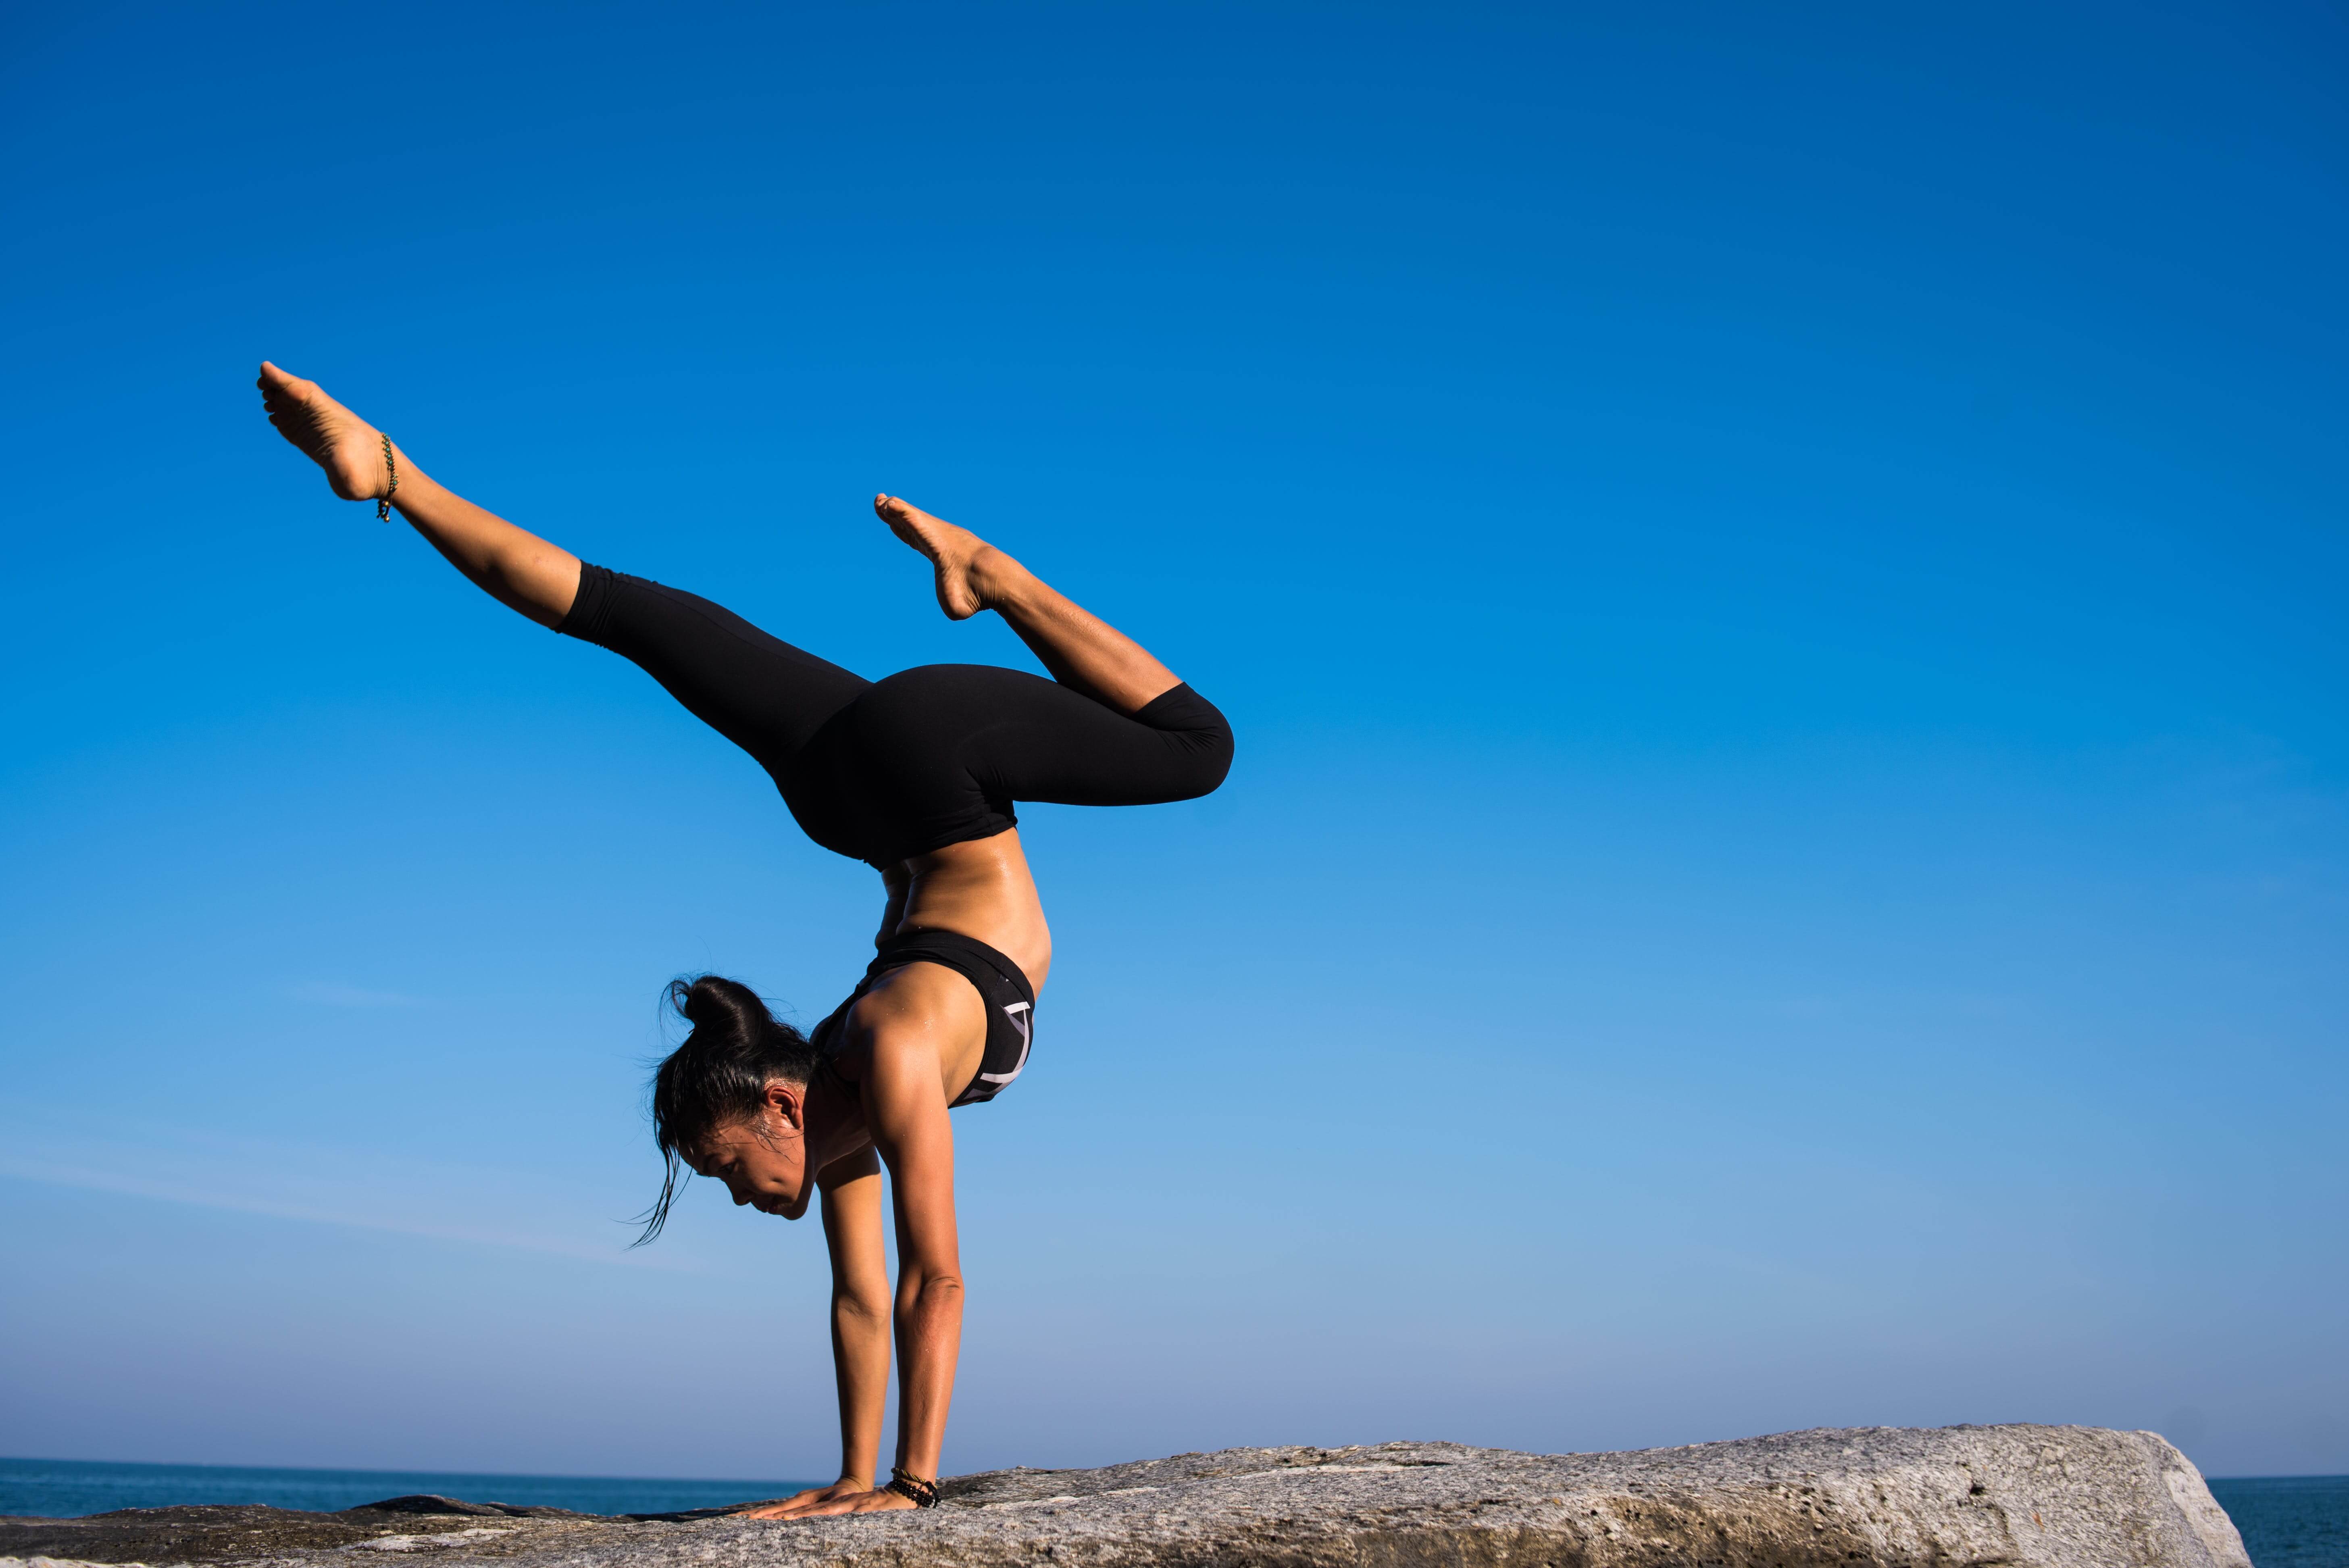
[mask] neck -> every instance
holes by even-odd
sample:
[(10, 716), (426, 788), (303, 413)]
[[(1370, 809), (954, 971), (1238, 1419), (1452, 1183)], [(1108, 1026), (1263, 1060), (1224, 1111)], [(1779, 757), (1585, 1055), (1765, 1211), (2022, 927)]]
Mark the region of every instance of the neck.
[(861, 1099), (853, 1087), (845, 1084), (835, 1073), (821, 1067), (808, 1084), (802, 1109), (806, 1189), (812, 1190), (818, 1171), (833, 1161), (871, 1142)]

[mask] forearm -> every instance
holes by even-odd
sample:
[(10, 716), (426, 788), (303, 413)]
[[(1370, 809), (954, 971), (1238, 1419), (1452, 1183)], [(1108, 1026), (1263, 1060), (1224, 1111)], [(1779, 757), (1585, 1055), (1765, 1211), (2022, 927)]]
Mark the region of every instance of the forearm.
[(575, 556), (455, 494), (408, 463), (404, 453), (398, 453), (398, 484), (391, 501), (413, 527), (471, 581), (506, 605), (548, 627), (560, 624), (576, 596), (581, 564)]
[(949, 1274), (919, 1276), (909, 1269), (901, 1271), (895, 1315), (895, 1333), (900, 1370), (900, 1414), (896, 1464), (921, 1478), (934, 1479), (937, 1476), (959, 1351), (964, 1295), (961, 1279)]
[(879, 1444), (885, 1414), (890, 1353), (889, 1324), (885, 1310), (836, 1293), (833, 1304), (832, 1326), (842, 1441), (841, 1480), (855, 1480), (868, 1489), (875, 1483)]

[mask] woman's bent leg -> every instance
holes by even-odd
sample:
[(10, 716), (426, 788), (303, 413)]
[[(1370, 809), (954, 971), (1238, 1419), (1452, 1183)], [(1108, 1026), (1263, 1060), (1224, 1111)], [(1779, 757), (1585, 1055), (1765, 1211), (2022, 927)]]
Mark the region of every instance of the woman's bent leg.
[(1057, 592), (1004, 552), (967, 531), (923, 511), (898, 498), (884, 495), (875, 499), (875, 511), (898, 536), (927, 556), (935, 565), (940, 605), (951, 618), (964, 619), (984, 608), (995, 609), (1061, 683), (1130, 716), (1177, 686), (1179, 678), (1135, 642)]
[(1233, 758), (1232, 732), (1220, 712), (1185, 685), (1177, 685), (1128, 716), (1062, 685), (1023, 672), (982, 665), (928, 665), (896, 673), (877, 683), (844, 715), (864, 798), (895, 837), (890, 856), (912, 856), (963, 841), (991, 836), (1014, 824), (1016, 801), (1103, 806), (1155, 804), (1202, 797), (1220, 785)]
[(1010, 671), (986, 670), (952, 683), (971, 707), (988, 715), (991, 721), (966, 742), (963, 754), (974, 779), (986, 792), (1009, 800), (1097, 806), (1160, 804), (1206, 796), (1222, 784), (1233, 759), (1233, 734), (1222, 712), (1186, 685), (1176, 684), (1127, 717), (1063, 686)]
[(954, 619), (995, 608), (1052, 673), (1055, 682), (984, 665), (929, 665), (887, 677), (849, 714), (869, 789), (916, 853), (1010, 827), (1016, 800), (1105, 806), (1170, 802), (1205, 795), (1221, 785), (1233, 758), (1233, 733), (1221, 713), (1141, 646), (1050, 587), (1008, 555), (962, 529), (885, 494), (874, 506), (895, 532), (933, 562), (941, 607)]

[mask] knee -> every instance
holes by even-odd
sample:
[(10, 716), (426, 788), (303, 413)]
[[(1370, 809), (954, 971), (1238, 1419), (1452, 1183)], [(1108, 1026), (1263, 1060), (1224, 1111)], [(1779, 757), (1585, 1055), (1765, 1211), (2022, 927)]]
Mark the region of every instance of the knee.
[(1235, 752), (1233, 730), (1227, 719), (1216, 706), (1185, 684), (1159, 696), (1134, 716), (1139, 721), (1160, 731), (1177, 761), (1176, 768), (1185, 788), (1174, 799), (1190, 799), (1208, 794), (1220, 786), (1228, 773)]
[(1194, 799), (1212, 793), (1226, 780), (1234, 759), (1235, 745), (1232, 730), (1220, 713), (1208, 707), (1214, 722), (1167, 733), (1167, 738), (1177, 752), (1185, 789), (1180, 799)]

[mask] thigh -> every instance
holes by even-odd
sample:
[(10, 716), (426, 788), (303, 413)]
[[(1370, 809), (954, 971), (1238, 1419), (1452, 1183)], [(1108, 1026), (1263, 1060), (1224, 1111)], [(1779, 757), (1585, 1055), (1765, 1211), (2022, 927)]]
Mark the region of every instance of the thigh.
[[(872, 798), (924, 849), (1008, 828), (1015, 800), (1105, 806), (1144, 804), (1193, 798), (1215, 789), (1229, 761), (1229, 736), (1216, 710), (1183, 687), (1130, 717), (1041, 676), (992, 666), (929, 665), (883, 678), (849, 710), (859, 771)], [(1172, 718), (1173, 727), (1161, 727), (1149, 720)]]
[(819, 728), (873, 684), (771, 635), (715, 603), (681, 590), (584, 564), (578, 600), (558, 631), (616, 651), (645, 669), (687, 708), (759, 760), (780, 781)]

